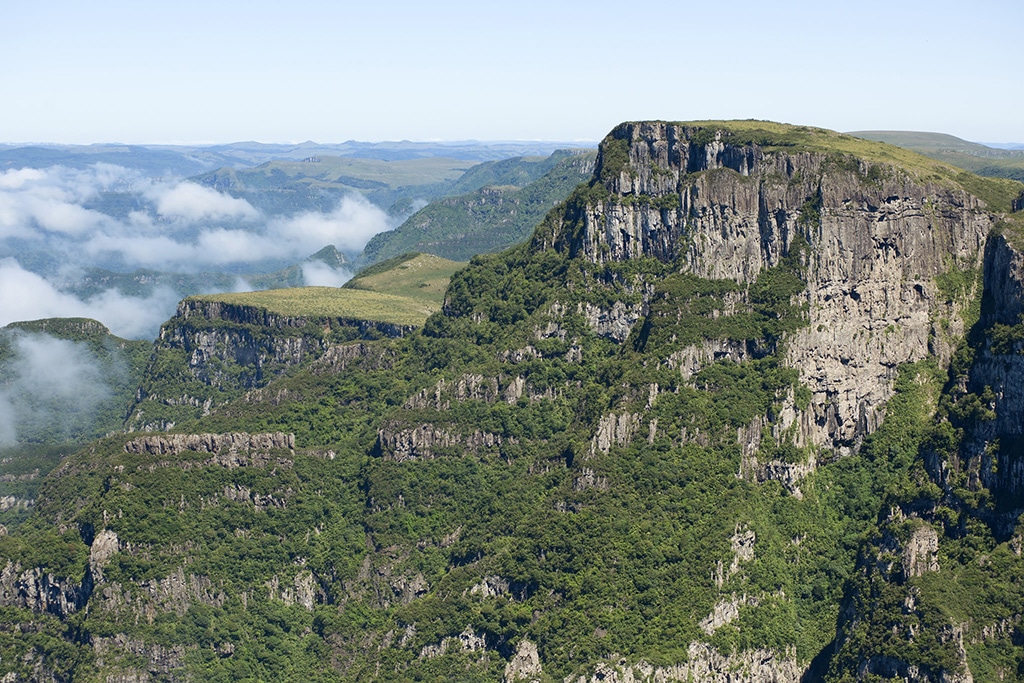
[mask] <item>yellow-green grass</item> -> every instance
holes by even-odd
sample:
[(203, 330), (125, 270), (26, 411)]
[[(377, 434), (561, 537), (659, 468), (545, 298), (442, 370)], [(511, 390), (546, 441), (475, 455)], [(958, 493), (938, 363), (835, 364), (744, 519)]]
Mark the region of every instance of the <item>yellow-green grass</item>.
[(440, 310), (451, 276), (467, 264), (427, 254), (408, 254), (366, 269), (343, 288), (323, 287), (305, 287), (193, 296), (192, 299), (255, 307), (280, 315), (300, 317), (330, 317), (356, 319), (410, 326), (421, 326), (429, 315)]
[(919, 182), (928, 182), (960, 188), (980, 198), (994, 211), (1005, 212), (1010, 210), (1011, 202), (1024, 191), (1024, 184), (1017, 181), (1000, 178), (983, 178), (953, 166), (927, 157), (907, 149), (820, 128), (754, 120), (732, 121), (699, 121), (677, 122), (673, 125), (690, 126), (722, 131), (731, 135), (737, 143), (756, 143), (765, 149), (792, 152), (802, 151), (851, 155), (872, 163), (886, 164), (900, 167)]
[(267, 290), (251, 292), (202, 295), (191, 298), (202, 301), (211, 301), (260, 308), (276, 314), (294, 317), (319, 317), (344, 318), (388, 323), (406, 326), (421, 326), (430, 314), (440, 309), (440, 300), (435, 302), (422, 298), (413, 298), (373, 291), (324, 287), (303, 287), (298, 288)]
[(417, 254), (397, 257), (363, 271), (345, 285), (345, 289), (366, 290), (402, 296), (432, 305), (440, 306), (452, 275), (467, 263), (453, 261), (430, 254)]
[(849, 131), (848, 134), (860, 138), (878, 141), (918, 151), (933, 150), (953, 151), (974, 154), (990, 154), (997, 155), (1006, 154), (1001, 150), (993, 149), (981, 144), (967, 141), (951, 135), (940, 133), (916, 131), (868, 130), (866, 131)]

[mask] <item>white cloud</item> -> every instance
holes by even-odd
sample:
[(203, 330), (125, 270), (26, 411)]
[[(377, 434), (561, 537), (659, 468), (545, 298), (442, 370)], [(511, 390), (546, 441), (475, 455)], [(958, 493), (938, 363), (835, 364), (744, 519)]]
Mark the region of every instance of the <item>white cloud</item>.
[(10, 169), (0, 174), (0, 190), (18, 189), (27, 183), (40, 180), (47, 176), (42, 170), (27, 168), (23, 169)]
[(192, 182), (183, 182), (169, 188), (159, 187), (150, 192), (156, 202), (157, 213), (164, 218), (197, 221), (205, 219), (235, 219), (256, 220), (261, 214), (244, 199), (237, 199)]
[(90, 402), (110, 394), (104, 382), (101, 371), (84, 345), (46, 335), (34, 335), (24, 334), (16, 337), (14, 345), (18, 380), (32, 389), (34, 394), (77, 402), (88, 396)]
[[(205, 227), (192, 232), (154, 222), (144, 214), (130, 213), (131, 224), (108, 225), (93, 234), (81, 247), (84, 252), (93, 256), (119, 255), (132, 265), (165, 269), (193, 270), (267, 260), (296, 260), (304, 258), (330, 244), (344, 251), (359, 251), (374, 234), (394, 228), (386, 213), (360, 196), (345, 197), (335, 210), (327, 214), (307, 212), (290, 218), (272, 219), (264, 225), (245, 229), (238, 227)], [(183, 239), (183, 233), (192, 237)]]
[(374, 235), (394, 228), (385, 212), (371, 203), (360, 195), (353, 195), (343, 199), (335, 210), (327, 214), (315, 213), (306, 213), (274, 223), (272, 228), (282, 239), (301, 244), (308, 255), (331, 243), (341, 250), (354, 251), (361, 249)]
[(45, 335), (17, 331), (5, 335), (14, 354), (7, 364), (6, 382), (0, 392), (0, 446), (14, 445), (22, 431), (28, 438), (61, 434), (68, 436), (89, 427), (99, 405), (110, 398), (112, 393), (108, 383), (108, 373), (124, 371), (116, 365), (103, 368), (87, 345)]
[(309, 262), (302, 265), (303, 282), (306, 286), (316, 286), (339, 287), (353, 277), (351, 272), (345, 269), (335, 269), (324, 263), (318, 262)]
[(116, 335), (127, 338), (152, 338), (161, 323), (173, 316), (178, 296), (168, 288), (161, 288), (146, 298), (125, 296), (114, 290), (108, 290), (98, 296), (85, 300), (59, 290), (42, 277), (25, 270), (13, 259), (2, 259), (0, 265), (0, 327), (12, 322), (55, 317), (85, 317), (99, 320)]
[(124, 168), (107, 164), (98, 164), (83, 171), (56, 166), (44, 170), (32, 169), (8, 170), (0, 175), (0, 237), (43, 238), (41, 231), (76, 236), (91, 230), (111, 220), (102, 213), (84, 208), (80, 203), (113, 186), (127, 186), (138, 180), (137, 174)]
[(87, 210), (76, 204), (52, 198), (33, 196), (24, 203), (29, 217), (44, 230), (72, 235), (81, 234), (105, 222), (107, 218), (99, 212)]

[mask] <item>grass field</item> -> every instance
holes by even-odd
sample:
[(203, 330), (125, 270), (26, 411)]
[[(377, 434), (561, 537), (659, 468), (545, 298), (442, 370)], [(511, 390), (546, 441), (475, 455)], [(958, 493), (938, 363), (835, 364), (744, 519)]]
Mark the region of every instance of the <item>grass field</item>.
[(465, 266), (465, 262), (452, 261), (430, 254), (407, 254), (380, 263), (363, 270), (345, 285), (345, 289), (364, 290), (392, 294), (439, 305), (442, 301), (450, 279), (455, 272)]
[(302, 287), (287, 289), (268, 290), (253, 292), (204, 295), (192, 298), (203, 301), (213, 301), (261, 308), (273, 313), (290, 316), (329, 317), (348, 318), (413, 326), (422, 325), (430, 314), (440, 309), (440, 305), (430, 305), (422, 300), (370, 291), (324, 287)]
[(1024, 150), (1006, 150), (993, 148), (945, 134), (908, 131), (857, 131), (850, 134), (861, 138), (884, 142), (918, 152), (933, 159), (964, 169), (983, 176), (1008, 178), (1024, 181)]
[(306, 287), (249, 292), (202, 295), (192, 298), (203, 301), (214, 301), (260, 308), (279, 315), (294, 316), (349, 318), (410, 326), (421, 326), (429, 315), (439, 310), (451, 275), (466, 264), (446, 260), (432, 255), (420, 254), (401, 257), (374, 267), (351, 281), (351, 285), (343, 288), (323, 287)]

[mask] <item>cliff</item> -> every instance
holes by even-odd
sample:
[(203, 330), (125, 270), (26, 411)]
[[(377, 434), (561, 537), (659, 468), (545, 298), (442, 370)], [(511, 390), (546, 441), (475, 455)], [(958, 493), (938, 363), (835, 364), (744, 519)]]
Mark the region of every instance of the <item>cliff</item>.
[(261, 387), (290, 368), (313, 361), (334, 345), (352, 340), (399, 337), (412, 331), (412, 326), (345, 316), (285, 315), (260, 307), (211, 300), (185, 299), (180, 303), (175, 317), (162, 326), (152, 356), (125, 423), (129, 431), (165, 430), (210, 413), (212, 409), (249, 390)]
[[(805, 326), (787, 342), (786, 363), (800, 370), (802, 382), (812, 391), (811, 405), (787, 418), (797, 425), (796, 443), (848, 452), (881, 423), (885, 401), (892, 395), (896, 366), (933, 356), (947, 364), (952, 348), (949, 340), (963, 334), (962, 301), (951, 300), (941, 288), (941, 279), (952, 272), (975, 272), (981, 267), (982, 245), (999, 217), (982, 201), (929, 167), (919, 170), (897, 164), (876, 146), (827, 145), (838, 136), (819, 130), (740, 130), (658, 122), (621, 125), (602, 144), (596, 177), (586, 192), (578, 193), (563, 216), (534, 238), (536, 244), (599, 264), (648, 257), (676, 264), (679, 270), (707, 280), (730, 279), (750, 287), (762, 272), (782, 262), (798, 237), (810, 247), (801, 255), (805, 289), (793, 297), (806, 311)], [(697, 348), (721, 341), (707, 338)]]

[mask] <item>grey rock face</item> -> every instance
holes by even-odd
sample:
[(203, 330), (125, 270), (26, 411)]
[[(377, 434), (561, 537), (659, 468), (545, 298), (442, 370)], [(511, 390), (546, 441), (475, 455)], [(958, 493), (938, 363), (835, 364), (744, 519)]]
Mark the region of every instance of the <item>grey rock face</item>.
[(977, 326), (983, 333), (972, 364), (961, 388), (979, 398), (980, 409), (963, 424), (966, 436), (960, 453), (949, 460), (933, 456), (926, 460), (932, 475), (940, 484), (949, 487), (951, 472), (965, 472), (970, 488), (986, 487), (1002, 501), (1002, 519), (995, 521), (1001, 535), (1011, 535), (1024, 502), (1024, 464), (1024, 340), (1020, 326), (1024, 312), (1024, 255), (1000, 235), (993, 235), (985, 249), (984, 285), (981, 317)]
[(564, 679), (564, 683), (662, 683), (692, 681), (699, 681), (703, 683), (796, 683), (801, 680), (804, 671), (797, 661), (795, 651), (781, 653), (765, 650), (750, 650), (724, 655), (710, 645), (695, 642), (690, 644), (687, 663), (668, 667), (657, 667), (645, 662), (629, 663), (624, 660), (613, 663), (600, 663), (591, 676), (571, 676)]
[[(275, 449), (294, 451), (295, 445), (294, 435), (276, 432), (259, 434), (240, 433), (220, 434), (189, 434), (139, 437), (127, 442), (124, 448), (126, 452), (131, 453), (154, 455), (177, 455), (184, 452), (223, 453), (233, 454), (255, 452), (265, 452)], [(239, 466), (246, 463), (241, 461), (234, 463), (227, 461), (226, 466), (234, 465)]]
[[(417, 459), (430, 459), (434, 457), (436, 449), (457, 447), (467, 453), (475, 453), (496, 448), (506, 441), (502, 436), (478, 430), (470, 434), (463, 434), (455, 430), (431, 424), (424, 424), (414, 427), (392, 420), (385, 422), (379, 432), (375, 448), (379, 455), (388, 460), (399, 462)], [(513, 443), (514, 439), (508, 438), (508, 442)]]
[(503, 683), (540, 683), (543, 672), (536, 644), (524, 639), (520, 641), (516, 653), (507, 665), (502, 679)]
[[(944, 363), (952, 352), (946, 340), (963, 332), (959, 307), (941, 298), (935, 278), (955, 266), (963, 270), (981, 267), (982, 246), (996, 219), (980, 200), (967, 193), (913, 177), (900, 168), (811, 152), (785, 153), (750, 144), (732, 145), (721, 136), (678, 124), (655, 122), (621, 125), (603, 145), (598, 165), (603, 191), (587, 203), (569, 207), (560, 227), (535, 237), (534, 247), (549, 247), (600, 263), (643, 257), (679, 262), (681, 270), (706, 278), (752, 283), (761, 271), (781, 262), (798, 235), (809, 243), (805, 264), (807, 288), (798, 301), (807, 307), (807, 325), (788, 341), (786, 359), (813, 393), (807, 419), (797, 419), (800, 442), (846, 453), (882, 423), (882, 406), (892, 394), (897, 365), (935, 355)], [(698, 353), (672, 360), (686, 371), (705, 360)]]
[(92, 589), (91, 576), (87, 575), (86, 580), (75, 582), (67, 578), (58, 577), (38, 567), (23, 569), (20, 565), (9, 560), (0, 572), (0, 605), (24, 608), (43, 613), (49, 613), (59, 617), (65, 617), (81, 609), (87, 602)]

